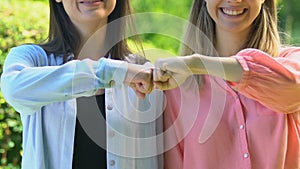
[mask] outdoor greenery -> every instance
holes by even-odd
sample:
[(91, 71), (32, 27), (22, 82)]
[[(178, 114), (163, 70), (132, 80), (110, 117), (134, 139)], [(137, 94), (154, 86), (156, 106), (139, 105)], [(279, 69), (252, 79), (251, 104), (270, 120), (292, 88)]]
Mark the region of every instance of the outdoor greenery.
[[(1, 76), (3, 63), (8, 52), (13, 47), (25, 43), (35, 43), (43, 41), (46, 37), (48, 30), (48, 0), (1, 0), (0, 13), (0, 74)], [(22, 154), (21, 139), (22, 127), (19, 115), (4, 99), (0, 90), (0, 169), (16, 169), (20, 168), (20, 163)], [(134, 11), (138, 13), (149, 12), (153, 12), (166, 13), (177, 16), (183, 19), (187, 19), (192, 0), (179, 1), (175, 0), (170, 1), (136, 0), (132, 0)], [(296, 22), (296, 19), (292, 16), (298, 16), (300, 13), (300, 1), (294, 0), (282, 1), (278, 1), (278, 6), (280, 10), (279, 17), (281, 30), (290, 35), (290, 36), (285, 37), (285, 41), (292, 44), (300, 45), (300, 30), (296, 29), (300, 27), (300, 22)], [(163, 55), (168, 56), (176, 55), (180, 46), (180, 41), (171, 37), (149, 33), (147, 34), (141, 35), (143, 43), (146, 49), (156, 49), (156, 52), (149, 52), (151, 62), (155, 60), (155, 55), (160, 52), (159, 57)], [(162, 24), (161, 26), (166, 26)]]
[[(45, 2), (22, 0), (2, 0), (0, 8), (0, 73), (1, 75), (4, 59), (11, 47), (13, 47), (25, 43), (30, 43), (37, 42), (41, 41), (46, 38), (48, 19), (47, 5)], [(13, 108), (7, 104), (2, 95), (0, 90), (0, 155), (1, 159), (0, 164), (0, 169), (16, 169), (20, 168), (20, 164), (22, 151), (21, 144), (22, 128), (20, 120), (19, 114), (15, 112)]]

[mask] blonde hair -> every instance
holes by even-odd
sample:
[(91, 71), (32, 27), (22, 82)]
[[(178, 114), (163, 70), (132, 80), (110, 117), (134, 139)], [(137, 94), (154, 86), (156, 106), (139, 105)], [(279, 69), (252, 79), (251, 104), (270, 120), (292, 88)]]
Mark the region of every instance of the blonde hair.
[[(217, 53), (214, 49), (216, 43), (215, 30), (215, 23), (208, 13), (205, 0), (194, 0), (193, 5), (191, 9), (189, 22), (191, 23), (187, 27), (187, 29), (182, 47), (182, 55), (189, 55), (195, 53), (211, 56), (217, 56)], [(278, 30), (277, 19), (277, 10), (276, 5), (274, 0), (265, 0), (260, 13), (253, 23), (250, 31), (248, 41), (242, 46), (241, 50), (245, 48), (255, 48), (263, 51), (275, 57), (279, 55), (279, 49), (281, 44)]]

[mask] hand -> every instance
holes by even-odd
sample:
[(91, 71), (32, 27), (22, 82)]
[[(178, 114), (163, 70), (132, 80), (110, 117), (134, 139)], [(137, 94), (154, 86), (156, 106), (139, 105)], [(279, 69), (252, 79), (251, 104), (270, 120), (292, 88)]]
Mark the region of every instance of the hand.
[(147, 94), (151, 93), (154, 87), (152, 80), (152, 76), (153, 68), (148, 67), (144, 65), (130, 64), (128, 65), (128, 69), (125, 80), (125, 84), (129, 85), (135, 92), (139, 98), (145, 98), (146, 94)]
[(166, 90), (170, 89), (175, 88), (183, 84), (187, 78), (193, 74), (188, 65), (189, 57), (173, 57), (175, 58), (158, 59), (155, 64), (155, 68), (153, 74), (153, 79), (155, 87), (161, 90)]

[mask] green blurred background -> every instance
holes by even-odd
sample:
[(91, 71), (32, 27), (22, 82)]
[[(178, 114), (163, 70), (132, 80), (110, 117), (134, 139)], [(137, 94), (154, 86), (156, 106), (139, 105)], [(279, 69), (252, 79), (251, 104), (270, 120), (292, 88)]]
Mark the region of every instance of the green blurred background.
[[(0, 9), (0, 76), (1, 74), (4, 60), (10, 48), (25, 43), (33, 43), (40, 42), (45, 39), (48, 31), (48, 0), (1, 0)], [(16, 169), (20, 168), (20, 163), (22, 154), (21, 139), (22, 128), (19, 115), (15, 110), (6, 103), (0, 91), (0, 169)], [(300, 14), (300, 1), (294, 0), (278, 0), (279, 18), (279, 24), (284, 42), (288, 44), (300, 46), (300, 21), (296, 19)], [(144, 12), (150, 12), (167, 13), (181, 18), (185, 20), (188, 16), (192, 0), (177, 1), (177, 0), (156, 1), (150, 0), (131, 0), (135, 12), (141, 13)], [(180, 47), (180, 41), (171, 37), (157, 34), (145, 34), (141, 36), (146, 52), (146, 57), (153, 62), (159, 57), (165, 56), (165, 57), (177, 55)], [(158, 55), (154, 54), (152, 49), (161, 53)]]

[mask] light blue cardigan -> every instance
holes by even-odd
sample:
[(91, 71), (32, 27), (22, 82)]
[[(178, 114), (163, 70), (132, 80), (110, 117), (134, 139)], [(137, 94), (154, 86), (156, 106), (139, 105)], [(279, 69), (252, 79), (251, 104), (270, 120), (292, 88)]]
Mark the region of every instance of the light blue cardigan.
[[(68, 62), (64, 64), (62, 56), (47, 55), (42, 48), (36, 45), (22, 45), (11, 50), (6, 59), (4, 65), (3, 73), (1, 77), (1, 88), (3, 95), (7, 102), (11, 105), (20, 113), (23, 127), (23, 148), (22, 169), (72, 169), (72, 164), (74, 137), (77, 108), (76, 98), (86, 96), (93, 96), (99, 88), (105, 88), (107, 131), (107, 161), (109, 169), (155, 169), (162, 168), (162, 159), (158, 154), (163, 153), (162, 139), (161, 135), (157, 136), (162, 130), (162, 122), (161, 117), (163, 106), (163, 95), (161, 91), (155, 91), (144, 99), (138, 99), (133, 90), (122, 84), (126, 75), (128, 63), (127, 62), (108, 59), (103, 58), (98, 61), (87, 59), (81, 61), (77, 60), (72, 60), (72, 56), (68, 57)], [(97, 132), (87, 130), (88, 134)], [(94, 124), (90, 122), (86, 126)]]

